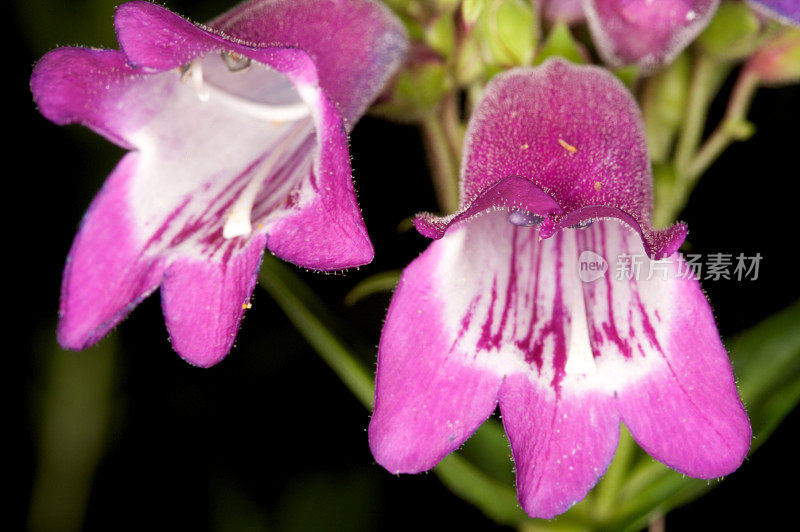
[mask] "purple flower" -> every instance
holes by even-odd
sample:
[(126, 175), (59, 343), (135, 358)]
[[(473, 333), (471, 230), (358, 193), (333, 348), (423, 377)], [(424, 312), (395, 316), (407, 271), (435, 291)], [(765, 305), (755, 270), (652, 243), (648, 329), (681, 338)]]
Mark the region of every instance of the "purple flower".
[[(660, 230), (650, 228), (651, 176), (641, 119), (635, 103), (622, 84), (604, 70), (551, 60), (537, 69), (514, 69), (493, 79), (469, 125), (461, 178), (461, 211), (444, 219), (425, 214), (415, 220), (420, 233), (438, 239), (405, 269), (389, 309), (379, 348), (375, 409), (368, 432), (374, 458), (392, 473), (425, 471), (460, 446), (499, 405), (515, 462), (519, 502), (530, 516), (550, 519), (582, 499), (604, 472), (614, 456), (622, 421), (648, 454), (691, 477), (714, 478), (735, 471), (749, 450), (751, 431), (747, 415), (738, 396), (731, 367), (704, 294), (694, 277), (681, 274), (686, 265), (676, 252), (687, 232), (683, 224)], [(616, 257), (638, 256), (642, 275), (618, 277), (613, 265)], [(657, 273), (648, 279), (647, 267), (652, 265)]]
[(749, 0), (750, 4), (758, 11), (770, 17), (787, 24), (800, 25), (800, 0)]
[(582, 0), (589, 27), (595, 44), (604, 61), (614, 66), (637, 64), (646, 72), (671, 61), (704, 29), (719, 4), (719, 0)]
[(254, 0), (240, 5), (203, 28), (149, 2), (130, 2), (119, 6), (114, 22), (122, 51), (64, 47), (46, 54), (36, 66), (30, 84), (41, 113), (57, 124), (81, 123), (130, 151), (117, 166), (85, 215), (68, 257), (63, 280), (58, 339), (65, 348), (82, 349), (98, 341), (140, 301), (160, 286), (164, 315), (174, 349), (190, 363), (208, 367), (223, 358), (230, 349), (253, 290), (264, 248), (284, 259), (309, 269), (334, 270), (369, 263), (374, 255), (353, 191), (346, 135), (399, 64), (406, 48), (405, 31), (388, 10), (372, 0)]

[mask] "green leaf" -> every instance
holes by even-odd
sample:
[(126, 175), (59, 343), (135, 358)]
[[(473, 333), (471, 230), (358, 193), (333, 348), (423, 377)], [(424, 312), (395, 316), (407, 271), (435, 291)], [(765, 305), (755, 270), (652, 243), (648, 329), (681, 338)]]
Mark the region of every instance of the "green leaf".
[(741, 395), (751, 420), (754, 435), (753, 450), (763, 443), (779, 423), (797, 403), (797, 392), (800, 383), (800, 302), (799, 300), (783, 311), (769, 318), (760, 324), (735, 338), (728, 344), (733, 360), (735, 372), (739, 378)]
[(355, 305), (359, 301), (365, 297), (380, 292), (388, 292), (394, 290), (398, 283), (402, 272), (401, 270), (391, 270), (372, 275), (364, 279), (351, 289), (344, 299), (344, 303), (349, 306)]

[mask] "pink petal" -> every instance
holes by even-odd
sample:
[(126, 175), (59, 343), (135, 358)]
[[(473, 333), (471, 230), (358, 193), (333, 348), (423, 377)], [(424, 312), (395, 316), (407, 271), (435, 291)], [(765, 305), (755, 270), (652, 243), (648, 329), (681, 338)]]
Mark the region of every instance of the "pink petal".
[[(612, 266), (605, 278), (584, 284), (590, 334), (599, 372), (609, 376), (605, 386), (616, 393), (622, 419), (636, 440), (649, 454), (673, 468), (692, 477), (711, 478), (728, 474), (739, 466), (749, 450), (751, 433), (749, 421), (738, 395), (729, 359), (719, 337), (710, 308), (696, 279), (680, 277), (687, 267), (677, 255), (656, 265), (651, 279), (646, 280), (651, 264), (635, 234), (617, 222), (601, 222), (580, 234), (582, 249), (589, 250), (605, 258)], [(621, 254), (636, 256), (642, 268), (638, 279), (618, 279), (614, 265)]]
[(458, 212), (446, 217), (439, 217), (425, 212), (414, 219), (415, 226), (422, 235), (431, 238), (438, 239), (442, 237), (450, 226), (498, 208), (510, 210), (517, 209), (530, 213), (546, 215), (562, 214), (562, 210), (552, 198), (529, 180), (519, 177), (512, 176), (503, 179), (483, 190), (472, 202), (465, 206)]
[(584, 11), (596, 46), (604, 61), (614, 66), (636, 63), (647, 72), (669, 62), (685, 48), (706, 26), (719, 4), (718, 0), (583, 0)]
[(540, 243), (535, 229), (516, 227), (506, 221), (506, 212), (490, 212), (451, 229), (406, 269), (388, 312), (379, 350), (376, 407), (370, 434), (374, 456), (390, 471), (419, 471), (433, 466), (440, 458), (457, 447), (493, 410), (500, 380), (519, 373), (557, 394), (563, 385), (583, 378), (566, 373), (567, 356), (573, 348), (591, 357), (588, 334), (572, 313), (583, 313), (583, 298), (576, 268), (575, 239), (561, 234)]
[(67, 349), (83, 349), (95, 343), (120, 321), (140, 301), (158, 287), (164, 268), (163, 262), (155, 255), (147, 252), (147, 243), (140, 240), (137, 236), (128, 196), (130, 185), (138, 164), (138, 155), (130, 154), (122, 159), (86, 213), (69, 254), (63, 277), (58, 332), (59, 343)]
[(341, 119), (332, 102), (324, 95), (318, 95), (319, 101), (312, 103), (315, 107), (315, 126), (318, 145), (322, 147), (322, 154), (310, 175), (309, 186), (313, 191), (313, 197), (306, 203), (295, 207), (284, 214), (269, 231), (268, 248), (276, 255), (297, 265), (316, 270), (337, 270), (370, 263), (374, 256), (374, 250), (363, 222), (353, 186), (347, 140), (342, 130)]
[(572, 381), (575, 385), (565, 385), (557, 393), (546, 383), (532, 381), (528, 376), (517, 374), (506, 378), (500, 392), (500, 407), (504, 426), (510, 440), (516, 470), (518, 498), (522, 507), (531, 517), (549, 519), (563, 512), (584, 498), (604, 473), (613, 458), (618, 443), (620, 422), (612, 395), (601, 392), (586, 392), (580, 389), (580, 380)]
[(162, 307), (173, 347), (178, 354), (193, 365), (208, 367), (217, 363), (230, 351), (237, 334), (240, 322), (255, 286), (266, 241), (265, 236), (257, 236), (245, 244), (235, 241), (230, 242), (219, 261), (211, 261), (206, 258), (182, 257), (173, 260), (166, 271), (161, 289)]
[[(436, 238), (451, 225), (488, 210), (528, 204), (554, 207), (533, 212), (545, 217), (539, 235), (547, 239), (561, 229), (596, 218), (615, 217), (623, 220), (640, 233), (648, 253), (657, 257), (670, 255), (679, 247), (686, 235), (686, 227), (682, 224), (659, 230), (651, 228), (652, 179), (641, 117), (636, 103), (626, 88), (606, 70), (592, 66), (576, 66), (553, 58), (537, 68), (515, 69), (496, 76), (486, 88), (483, 99), (470, 120), (466, 137), (461, 179), (461, 203), (459, 212), (444, 219), (424, 214), (417, 222), (423, 233)], [(530, 201), (531, 189), (517, 185), (498, 196), (493, 189), (510, 178), (529, 181), (539, 192), (537, 202)]]
[(375, 409), (369, 428), (370, 447), (377, 462), (393, 473), (416, 473), (432, 468), (446, 455), (459, 447), (495, 409), (501, 376), (472, 363), (473, 354), (455, 346), (458, 333), (446, 325), (452, 319), (446, 308), (436, 272), (447, 258), (443, 246), (433, 245), (406, 269), (391, 304), (381, 339), (378, 358)]
[(50, 51), (37, 62), (31, 77), (31, 90), (41, 113), (50, 120), (60, 125), (72, 123), (81, 123), (115, 143), (126, 148), (133, 147), (127, 135), (135, 129), (139, 121), (132, 108), (137, 108), (136, 94), (129, 89), (138, 83), (140, 77), (125, 61), (124, 55), (117, 51), (67, 47)]
[[(165, 70), (177, 67), (213, 50), (231, 50), (269, 65), (298, 82), (318, 83), (332, 101), (336, 102), (349, 130), (363, 113), (401, 62), (407, 48), (407, 38), (404, 29), (395, 16), (382, 4), (369, 0), (342, 0), (335, 2), (316, 0), (280, 0), (265, 2), (259, 0), (240, 4), (210, 23), (212, 30), (196, 26), (163, 8), (148, 2), (131, 2), (121, 5), (116, 14), (116, 25), (121, 47), (133, 63), (157, 70)], [(294, 56), (274, 56), (276, 48), (293, 49)], [(241, 43), (255, 43), (249, 47)]]

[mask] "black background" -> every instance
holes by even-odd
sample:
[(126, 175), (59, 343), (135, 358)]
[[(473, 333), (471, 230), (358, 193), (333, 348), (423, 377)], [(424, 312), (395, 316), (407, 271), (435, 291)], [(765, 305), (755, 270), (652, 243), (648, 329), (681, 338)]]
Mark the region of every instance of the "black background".
[[(200, 530), (233, 528), (232, 515), (243, 529), (321, 530), (379, 530), (421, 526), (478, 529), (496, 527), (476, 509), (452, 495), (433, 474), (393, 477), (373, 462), (367, 443), (368, 414), (312, 350), (265, 292), (258, 288), (232, 353), (209, 371), (191, 367), (171, 351), (156, 295), (149, 298), (118, 328), (120, 354), (115, 376), (118, 397), (107, 447), (92, 488), (86, 519), (87, 530), (176, 526)], [(41, 345), (54, 337), (61, 269), (82, 212), (123, 151), (78, 126), (60, 128), (44, 120), (33, 106), (27, 84), (33, 62), (45, 49), (75, 41), (108, 46), (113, 2), (71, 2), (74, 19), (59, 21), (51, 2), (18, 2), (5, 59), (13, 65), (6, 81), (14, 93), (6, 102), (5, 198), (6, 284), (6, 378), (12, 393), (11, 415), (5, 431), (11, 468), (5, 482), (11, 489), (12, 529), (25, 523), (36, 466), (36, 397), (44, 374)], [(763, 89), (756, 98), (750, 117), (759, 130), (750, 141), (734, 146), (708, 171), (681, 217), (689, 223), (692, 253), (762, 254), (760, 277), (756, 282), (704, 282), (723, 337), (732, 335), (781, 309), (799, 297), (797, 227), (800, 88)], [(342, 276), (299, 272), (346, 319), (377, 344), (381, 320), (390, 296), (374, 296), (352, 309), (339, 304), (343, 296), (359, 279), (382, 270), (401, 268), (425, 248), (426, 241), (414, 232), (398, 233), (397, 224), (417, 211), (436, 209), (418, 130), (368, 117), (357, 126), (351, 138), (356, 189), (376, 251), (375, 263)], [(787, 488), (798, 475), (797, 442), (800, 412), (795, 411), (763, 446), (738, 470), (707, 496), (666, 516), (668, 527), (733, 527), (750, 518), (764, 527), (795, 515), (795, 488)], [(226, 2), (169, 1), (170, 8), (203, 21), (226, 7)], [(73, 23), (92, 10), (101, 29), (84, 31)], [(711, 117), (720, 117), (724, 102), (716, 102)]]

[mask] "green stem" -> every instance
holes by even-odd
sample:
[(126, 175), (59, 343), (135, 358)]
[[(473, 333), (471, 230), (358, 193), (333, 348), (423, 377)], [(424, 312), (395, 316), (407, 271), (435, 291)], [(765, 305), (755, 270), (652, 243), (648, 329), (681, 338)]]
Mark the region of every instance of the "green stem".
[(709, 105), (712, 99), (712, 95), (716, 85), (715, 81), (717, 69), (717, 63), (700, 51), (695, 57), (690, 85), (689, 97), (685, 118), (676, 150), (675, 161), (676, 168), (679, 174), (683, 173), (691, 160), (701, 140)]
[(442, 107), (442, 121), (445, 133), (449, 142), (450, 148), (456, 162), (460, 162), (462, 147), (464, 136), (464, 128), (461, 122), (457, 94), (455, 91), (450, 91), (443, 99), (441, 103)]
[(745, 68), (741, 72), (735, 85), (724, 116), (721, 122), (697, 153), (689, 165), (684, 178), (687, 182), (692, 183), (696, 181), (721, 154), (730, 144), (747, 136), (747, 132), (742, 132), (742, 126), (745, 120), (751, 103), (759, 84), (759, 78), (749, 70)]
[[(685, 206), (691, 193), (702, 175), (733, 141), (746, 138), (752, 132), (745, 120), (748, 110), (758, 86), (758, 78), (747, 69), (743, 69), (740, 73), (729, 100), (725, 114), (719, 125), (698, 150), (695, 136), (698, 131), (702, 132), (702, 126), (696, 116), (689, 114), (675, 160), (674, 171), (674, 182), (667, 187), (661, 187), (666, 191), (658, 196), (653, 215), (654, 224), (658, 227), (671, 223)], [(695, 96), (694, 92), (690, 98), (690, 106), (701, 107), (700, 100), (706, 101), (699, 116), (705, 117), (709, 98), (704, 96)], [(712, 86), (716, 85), (714, 80), (705, 79), (707, 74), (696, 74), (696, 77), (703, 78)], [(693, 91), (698, 91), (705, 94), (709, 89), (693, 87)], [(704, 71), (710, 67), (697, 67)], [(710, 60), (698, 59), (699, 63)], [(718, 77), (718, 71), (711, 77)]]
[(449, 140), (443, 122), (438, 113), (432, 113), (424, 118), (421, 125), (433, 172), (433, 182), (437, 198), (441, 210), (444, 214), (455, 212), (458, 208), (458, 163), (451, 149)]
[(619, 444), (612, 462), (595, 491), (595, 513), (597, 520), (601, 522), (614, 514), (618, 503), (620, 490), (624, 484), (636, 449), (636, 445), (628, 430), (623, 426), (620, 433)]

